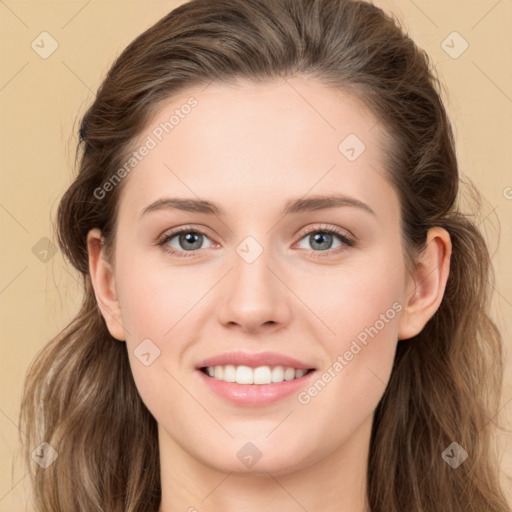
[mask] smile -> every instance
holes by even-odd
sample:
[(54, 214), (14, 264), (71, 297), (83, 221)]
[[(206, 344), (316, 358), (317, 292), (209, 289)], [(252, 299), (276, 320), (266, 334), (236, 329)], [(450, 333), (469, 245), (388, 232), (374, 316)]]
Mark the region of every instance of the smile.
[(268, 366), (261, 366), (254, 368), (248, 366), (242, 365), (237, 366), (233, 365), (225, 365), (221, 366), (210, 366), (201, 368), (201, 371), (213, 379), (231, 383), (244, 384), (267, 385), (273, 383), (280, 383), (284, 381), (289, 381), (301, 378), (312, 370), (301, 369), (297, 369), (290, 367), (276, 366), (272, 367)]

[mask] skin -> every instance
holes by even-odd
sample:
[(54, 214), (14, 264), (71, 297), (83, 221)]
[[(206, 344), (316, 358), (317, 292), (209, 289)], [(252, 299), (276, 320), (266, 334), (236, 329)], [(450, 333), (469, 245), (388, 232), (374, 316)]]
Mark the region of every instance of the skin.
[[(397, 343), (418, 333), (441, 303), (448, 275), (451, 245), (448, 233), (439, 227), (429, 231), (426, 249), (417, 259), (413, 275), (407, 272), (401, 242), (399, 201), (396, 192), (384, 176), (382, 127), (368, 110), (350, 94), (331, 90), (314, 81), (298, 77), (264, 84), (213, 85), (188, 90), (164, 104), (138, 140), (142, 141), (192, 95), (199, 103), (124, 179), (113, 262), (107, 262), (101, 250), (99, 229), (91, 230), (88, 237), (90, 272), (97, 299), (111, 335), (126, 342), (135, 383), (146, 406), (158, 422), (161, 466), (162, 500), (159, 512), (192, 511), (246, 511), (289, 512), (303, 510), (366, 512), (366, 471), (373, 414), (389, 379)], [(236, 406), (211, 392), (193, 367), (203, 358), (238, 349), (248, 352), (275, 351), (298, 358), (325, 373), (366, 327), (372, 326), (395, 304), (401, 309), (307, 405), (300, 404), (295, 393), (267, 407)], [(353, 205), (280, 215), (287, 200), (319, 194), (342, 194), (366, 203), (375, 214)], [(226, 210), (223, 216), (169, 209), (140, 214), (147, 205), (164, 196), (209, 200)], [(190, 225), (206, 234), (201, 248), (192, 253), (176, 237), (167, 244), (191, 257), (167, 254), (154, 241), (174, 228)], [(350, 248), (333, 235), (332, 248), (322, 251), (308, 237), (327, 227), (337, 227), (357, 242)], [(364, 142), (366, 150), (352, 163), (337, 149), (341, 141), (351, 132)], [(253, 263), (247, 263), (235, 250), (247, 236), (253, 236), (264, 250)], [(147, 337), (160, 349), (160, 355), (147, 367), (133, 354), (136, 347)], [(236, 454), (248, 441), (257, 446), (263, 457), (251, 468), (242, 464)]]

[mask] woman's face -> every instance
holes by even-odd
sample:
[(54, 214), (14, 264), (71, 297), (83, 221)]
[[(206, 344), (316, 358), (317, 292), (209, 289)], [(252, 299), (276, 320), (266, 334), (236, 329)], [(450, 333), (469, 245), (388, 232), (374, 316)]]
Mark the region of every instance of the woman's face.
[[(140, 137), (121, 198), (116, 239), (113, 286), (121, 314), (116, 322), (106, 319), (113, 334), (126, 342), (134, 379), (143, 401), (158, 423), (162, 452), (185, 454), (207, 466), (224, 471), (267, 471), (280, 475), (346, 451), (350, 440), (360, 435), (368, 436), (373, 413), (387, 384), (404, 319), (402, 313), (410, 288), (402, 252), (398, 195), (384, 176), (382, 126), (353, 96), (328, 89), (316, 82), (296, 78), (264, 85), (244, 84), (234, 87), (212, 84), (203, 90), (191, 89), (165, 104)], [(227, 380), (264, 379), (300, 378), (267, 384), (244, 384), (219, 380), (199, 370), (209, 358), (221, 358), (210, 365), (222, 367)], [(315, 370), (301, 377), (288, 368)], [(268, 367), (254, 372), (237, 366)]]

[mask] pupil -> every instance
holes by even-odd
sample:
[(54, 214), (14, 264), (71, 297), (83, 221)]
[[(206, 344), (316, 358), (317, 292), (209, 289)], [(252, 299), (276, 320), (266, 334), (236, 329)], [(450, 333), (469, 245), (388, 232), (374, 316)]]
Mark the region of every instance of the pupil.
[[(185, 246), (185, 250), (196, 249), (200, 248), (201, 246), (201, 241), (199, 237), (203, 236), (198, 233), (189, 232), (180, 236), (180, 242), (185, 242), (190, 245), (187, 249)], [(198, 242), (199, 239), (199, 244)], [(195, 243), (196, 245), (193, 244)]]
[(324, 250), (329, 249), (332, 241), (332, 237), (330, 234), (326, 233), (316, 233), (316, 234), (310, 236), (310, 242), (314, 247), (314, 244), (319, 243), (321, 247), (317, 247), (321, 250)]

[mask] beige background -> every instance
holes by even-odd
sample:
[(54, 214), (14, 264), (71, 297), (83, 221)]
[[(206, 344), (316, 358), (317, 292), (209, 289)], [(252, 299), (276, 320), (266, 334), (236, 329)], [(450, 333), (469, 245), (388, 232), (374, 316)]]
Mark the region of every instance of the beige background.
[[(53, 238), (51, 223), (59, 199), (71, 180), (78, 119), (93, 99), (95, 90), (116, 56), (137, 35), (181, 2), (132, 0), (30, 1), (0, 0), (1, 68), (0, 72), (1, 146), (2, 179), (0, 194), (0, 215), (3, 243), (0, 282), (1, 324), (2, 329), (0, 387), (0, 512), (24, 511), (29, 477), (19, 464), (12, 465), (17, 443), (19, 402), (23, 375), (36, 352), (70, 320), (80, 302), (80, 290), (76, 275), (57, 253), (45, 263), (36, 256), (43, 237)], [(506, 341), (507, 361), (502, 412), (510, 427), (512, 420), (512, 267), (512, 171), (512, 68), (510, 58), (512, 51), (512, 0), (451, 1), (431, 0), (382, 0), (377, 3), (398, 15), (414, 39), (430, 55), (447, 90), (446, 102), (456, 133), (461, 170), (474, 181), (487, 200), (480, 218), (493, 251), (497, 277), (494, 313)], [(46, 30), (58, 43), (58, 49), (45, 60), (30, 47), (33, 41), (41, 46), (39, 35)], [(503, 469), (512, 476), (512, 435), (499, 434)], [(463, 47), (463, 40), (451, 35), (456, 30), (470, 46), (459, 57), (453, 58)], [(498, 239), (496, 227), (499, 223), (501, 227), (500, 247), (496, 250)]]

